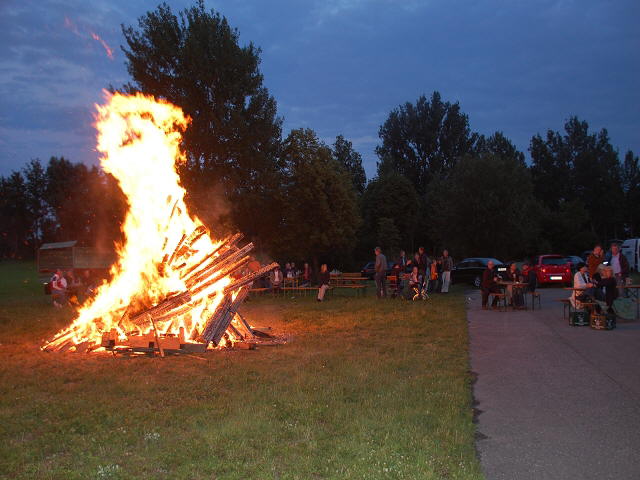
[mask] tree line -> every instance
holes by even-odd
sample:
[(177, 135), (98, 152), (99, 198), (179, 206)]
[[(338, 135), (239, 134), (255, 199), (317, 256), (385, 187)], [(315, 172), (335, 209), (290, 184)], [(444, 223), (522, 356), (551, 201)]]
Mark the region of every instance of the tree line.
[[(136, 27), (123, 25), (124, 51), (131, 82), (110, 90), (151, 94), (179, 105), (193, 120), (182, 141), (187, 160), (179, 170), (190, 208), (219, 236), (240, 229), (266, 257), (299, 261), (322, 261), (353, 270), (372, 255), (372, 247), (379, 245), (392, 256), (401, 248), (414, 252), (420, 244), (433, 252), (447, 246), (454, 256), (480, 255), (508, 259), (540, 252), (580, 252), (599, 240), (640, 235), (640, 174), (638, 157), (628, 151), (621, 161), (605, 130), (590, 133), (588, 123), (572, 116), (561, 131), (532, 136), (529, 148), (532, 163), (500, 131), (486, 137), (471, 130), (469, 120), (458, 103), (445, 102), (437, 91), (392, 110), (379, 130), (377, 174), (367, 182), (361, 156), (341, 134), (332, 145), (325, 145), (311, 128), (292, 129), (284, 138), (275, 100), (264, 85), (260, 68), (260, 49), (252, 44), (240, 45), (239, 34), (220, 13), (206, 10), (202, 1), (176, 14), (165, 3), (140, 18)], [(32, 256), (43, 241), (77, 240), (86, 245), (108, 246), (123, 240), (119, 227), (127, 205), (114, 178), (94, 168), (53, 156), (46, 165), (34, 159), (20, 171), (0, 179), (0, 258), (26, 258)]]

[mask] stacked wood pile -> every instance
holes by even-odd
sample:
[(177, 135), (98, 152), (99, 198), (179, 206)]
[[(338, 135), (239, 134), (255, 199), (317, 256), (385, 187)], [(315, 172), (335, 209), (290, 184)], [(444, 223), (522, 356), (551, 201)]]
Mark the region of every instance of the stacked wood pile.
[[(236, 234), (225, 239), (208, 255), (196, 264), (187, 268), (189, 257), (196, 253), (192, 248), (195, 242), (208, 232), (205, 227), (200, 226), (188, 235), (183, 235), (172, 253), (165, 255), (158, 268), (161, 274), (167, 269), (178, 271), (186, 290), (171, 293), (154, 305), (136, 309), (131, 305), (125, 309), (118, 326), (120, 330), (137, 326), (139, 331), (150, 331), (143, 336), (134, 331), (126, 335), (126, 339), (119, 338), (115, 327), (103, 333), (101, 344), (82, 343), (76, 345), (72, 331), (64, 331), (42, 348), (49, 351), (89, 351), (101, 346), (116, 352), (158, 352), (162, 355), (170, 353), (204, 352), (210, 345), (233, 344), (238, 348), (247, 348), (247, 342), (255, 338), (255, 333), (237, 310), (247, 296), (253, 282), (277, 267), (278, 263), (272, 263), (249, 273), (244, 270), (250, 259), (249, 253), (255, 246), (251, 243), (238, 247), (242, 234)], [(208, 294), (208, 300), (221, 295), (214, 312), (206, 319), (200, 332), (194, 331), (189, 339), (184, 338), (184, 331), (181, 327), (178, 334), (171, 327), (173, 320), (189, 313), (201, 303), (191, 301), (228, 275), (233, 279), (222, 291)], [(170, 325), (160, 332), (156, 325), (161, 322)]]

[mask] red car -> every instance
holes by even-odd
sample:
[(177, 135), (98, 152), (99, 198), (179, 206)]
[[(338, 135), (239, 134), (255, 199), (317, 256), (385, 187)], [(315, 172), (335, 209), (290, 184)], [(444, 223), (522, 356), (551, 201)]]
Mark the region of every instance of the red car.
[(536, 275), (538, 285), (553, 283), (566, 284), (570, 285), (572, 282), (572, 276), (571, 265), (566, 256), (551, 254), (549, 255), (541, 255), (534, 258), (532, 266)]

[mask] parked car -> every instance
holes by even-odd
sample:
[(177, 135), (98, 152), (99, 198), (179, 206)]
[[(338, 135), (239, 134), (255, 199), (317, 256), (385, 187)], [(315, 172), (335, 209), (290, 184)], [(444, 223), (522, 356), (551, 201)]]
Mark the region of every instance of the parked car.
[(640, 272), (640, 238), (632, 238), (624, 241), (621, 246), (621, 250), (622, 254), (624, 254), (628, 261), (631, 271)]
[(451, 283), (469, 283), (479, 288), (481, 283), (483, 271), (487, 268), (487, 264), (490, 260), (494, 262), (494, 266), (499, 274), (506, 272), (507, 268), (501, 261), (494, 258), (475, 257), (471, 258), (466, 258), (455, 265), (451, 273)]
[(565, 256), (554, 254), (547, 254), (534, 257), (532, 266), (537, 278), (538, 285), (549, 284), (566, 284), (568, 285), (572, 283), (572, 277), (571, 264)]
[(573, 255), (570, 255), (565, 257), (567, 260), (569, 262), (572, 274), (576, 274), (575, 273), (577, 269), (577, 264), (582, 262), (586, 262), (581, 257)]
[[(367, 277), (371, 280), (374, 278), (375, 274), (375, 263), (376, 262), (373, 261), (369, 262), (362, 268), (360, 272), (363, 277)], [(387, 275), (391, 273), (392, 271), (392, 267), (393, 265), (388, 262), (388, 267), (386, 273)]]

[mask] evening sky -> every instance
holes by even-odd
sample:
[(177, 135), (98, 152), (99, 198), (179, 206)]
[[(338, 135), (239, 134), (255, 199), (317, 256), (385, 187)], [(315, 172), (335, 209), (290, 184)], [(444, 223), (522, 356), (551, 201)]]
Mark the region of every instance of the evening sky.
[[(499, 129), (526, 153), (532, 134), (561, 129), (572, 114), (589, 122), (592, 131), (607, 127), (613, 144), (623, 155), (629, 148), (640, 154), (640, 31), (636, 25), (640, 14), (640, 3), (636, 0), (605, 1), (587, 0), (482, 0), (478, 1), (438, 0), (284, 0), (206, 1), (206, 6), (222, 13), (239, 32), (242, 45), (251, 41), (263, 51), (261, 69), (268, 89), (277, 101), (279, 114), (284, 118), (284, 136), (291, 128), (310, 127), (329, 145), (342, 133), (363, 156), (368, 177), (375, 175), (378, 129), (393, 107), (439, 90), (446, 101), (458, 102), (469, 117), (472, 130), (488, 135)], [(129, 80), (120, 46), (124, 42), (119, 25), (137, 25), (137, 18), (157, 6), (157, 2), (129, 0), (90, 1), (82, 0), (0, 0), (0, 151), (0, 175), (6, 175), (36, 157), (45, 162), (53, 155), (92, 164), (97, 161), (93, 123), (94, 103), (103, 101), (102, 89), (110, 85), (119, 86)], [(174, 12), (192, 5), (193, 1), (168, 1)]]

